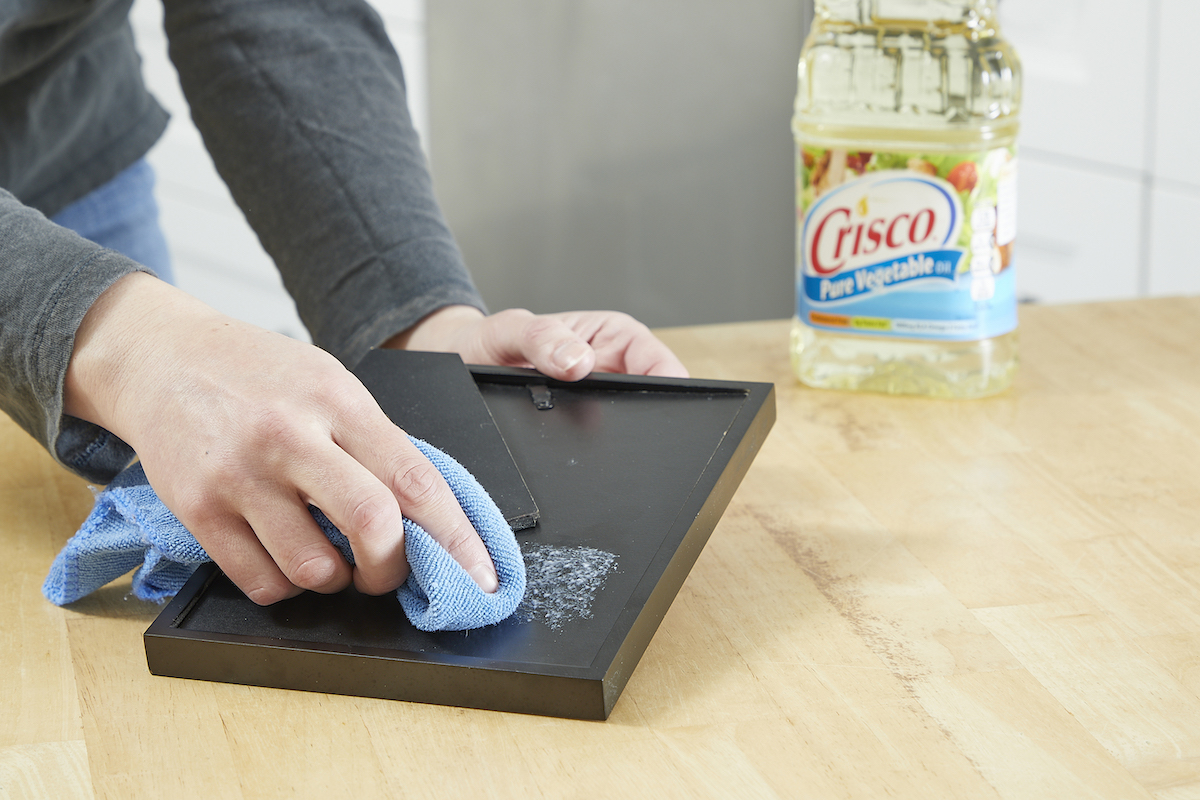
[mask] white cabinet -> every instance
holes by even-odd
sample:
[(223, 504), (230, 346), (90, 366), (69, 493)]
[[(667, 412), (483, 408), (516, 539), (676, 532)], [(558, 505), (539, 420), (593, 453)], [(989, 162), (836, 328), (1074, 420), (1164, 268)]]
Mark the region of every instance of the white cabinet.
[(1194, 33), (1200, 26), (1200, 3), (1188, 0), (1000, 0), (1001, 25), (1022, 56), (1026, 84), (1022, 114), (1018, 255), (1020, 291), (1028, 299), (1055, 302), (1200, 292), (1200, 269), (1195, 266), (1194, 232), (1200, 224), (1200, 152), (1194, 133), (1200, 124), (1200, 72), (1195, 65)]
[(1200, 225), (1200, 146), (1195, 135), (1200, 122), (1200, 80), (1196, 64), (1197, 52), (1194, 33), (1200, 28), (1200, 5), (1193, 0), (1161, 0), (1158, 48), (1158, 75), (1154, 122), (1153, 189), (1149, 210), (1149, 252), (1148, 293), (1152, 295), (1187, 294), (1200, 293), (1200, 259), (1198, 255), (1196, 230)]
[(1149, 253), (1149, 295), (1200, 294), (1200, 252), (1197, 248), (1197, 230), (1200, 225), (1200, 192), (1156, 189), (1152, 196), (1151, 231)]
[[(1136, 215), (1141, 184), (1135, 180), (1068, 166), (1054, 166), (1022, 157), (1019, 170), (1018, 228), (1016, 256), (1018, 297), (1052, 303), (1120, 299), (1135, 296), (1138, 289), (1139, 220)], [(1125, 202), (1113, 202), (1113, 198), (1123, 198)]]
[(1098, 164), (1140, 170), (1145, 168), (1146, 119), (1151, 100), (1146, 93), (1151, 66), (1147, 53), (1151, 3), (1141, 0), (1001, 0), (998, 7), (1003, 35), (1016, 47), (1022, 63), (1024, 81), (1020, 141), (1023, 149), (1057, 153)]
[(1200, 70), (1197, 65), (1198, 51), (1195, 32), (1200, 29), (1200, 4), (1192, 0), (1160, 0), (1162, 9), (1158, 43), (1158, 73), (1156, 101), (1153, 174), (1160, 181), (1187, 184), (1200, 194), (1200, 146), (1196, 134), (1200, 119)]

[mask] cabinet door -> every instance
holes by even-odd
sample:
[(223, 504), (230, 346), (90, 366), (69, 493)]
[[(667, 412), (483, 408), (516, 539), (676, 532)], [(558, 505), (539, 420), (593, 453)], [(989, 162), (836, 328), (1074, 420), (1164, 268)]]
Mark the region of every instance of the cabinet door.
[(1056, 165), (1023, 155), (1019, 170), (1018, 227), (1015, 252), (1019, 298), (1041, 302), (1070, 302), (1134, 298), (1138, 288), (1138, 232), (1141, 184), (1138, 180)]
[(1200, 192), (1200, 146), (1197, 142), (1196, 131), (1200, 121), (1200, 73), (1196, 61), (1196, 31), (1200, 29), (1200, 4), (1192, 0), (1162, 0), (1159, 36), (1158, 90), (1156, 97), (1154, 171), (1155, 177), (1166, 181), (1190, 184)]
[[(1023, 148), (1052, 152), (1079, 159), (1140, 170), (1146, 167), (1145, 156), (1148, 73), (1147, 67), (1150, 3), (1124, 0), (1004, 0), (998, 5), (1003, 34), (1016, 46), (1025, 77), (1021, 118), (1021, 141)], [(1194, 0), (1177, 0), (1182, 5)]]
[(1184, 191), (1157, 188), (1153, 193), (1150, 219), (1149, 293), (1156, 296), (1200, 293), (1200, 252), (1197, 248), (1197, 226), (1200, 221), (1200, 190)]

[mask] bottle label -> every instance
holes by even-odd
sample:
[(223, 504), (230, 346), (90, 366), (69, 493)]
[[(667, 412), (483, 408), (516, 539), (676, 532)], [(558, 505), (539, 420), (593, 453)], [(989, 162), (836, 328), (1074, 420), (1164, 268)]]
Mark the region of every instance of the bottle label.
[(1006, 334), (1017, 327), (1013, 248), (1016, 231), (1016, 160), (1014, 147), (955, 154), (883, 153), (801, 146), (798, 155), (797, 313), (810, 326), (836, 332), (949, 341), (980, 340)]

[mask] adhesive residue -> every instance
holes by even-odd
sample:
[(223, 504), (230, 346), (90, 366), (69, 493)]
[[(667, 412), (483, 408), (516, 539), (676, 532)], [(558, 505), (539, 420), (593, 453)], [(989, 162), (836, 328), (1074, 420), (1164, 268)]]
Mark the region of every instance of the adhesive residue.
[(542, 544), (530, 543), (521, 545), (526, 568), (526, 594), (517, 612), (524, 621), (538, 621), (555, 630), (561, 630), (569, 621), (592, 618), (592, 606), (597, 592), (603, 585), (607, 576), (615, 567), (617, 555), (586, 546), (569, 546), (561, 547)]

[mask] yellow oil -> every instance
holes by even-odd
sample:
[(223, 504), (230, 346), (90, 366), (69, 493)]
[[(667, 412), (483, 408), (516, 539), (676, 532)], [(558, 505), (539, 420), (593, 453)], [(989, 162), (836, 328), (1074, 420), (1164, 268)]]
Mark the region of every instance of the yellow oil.
[[(817, 15), (801, 56), (794, 128), (798, 148), (836, 148), (853, 153), (968, 153), (1015, 147), (1020, 94), (1019, 63), (1010, 45), (1000, 38), (991, 2), (984, 0), (817, 0)], [(967, 341), (874, 335), (870, 333), (835, 331), (807, 324), (798, 313), (794, 321), (790, 347), (794, 371), (800, 381), (813, 387), (961, 399), (993, 395), (1011, 386), (1018, 364), (1018, 335), (1015, 329), (995, 336)], [(798, 180), (797, 259), (799, 264), (806, 189)]]

